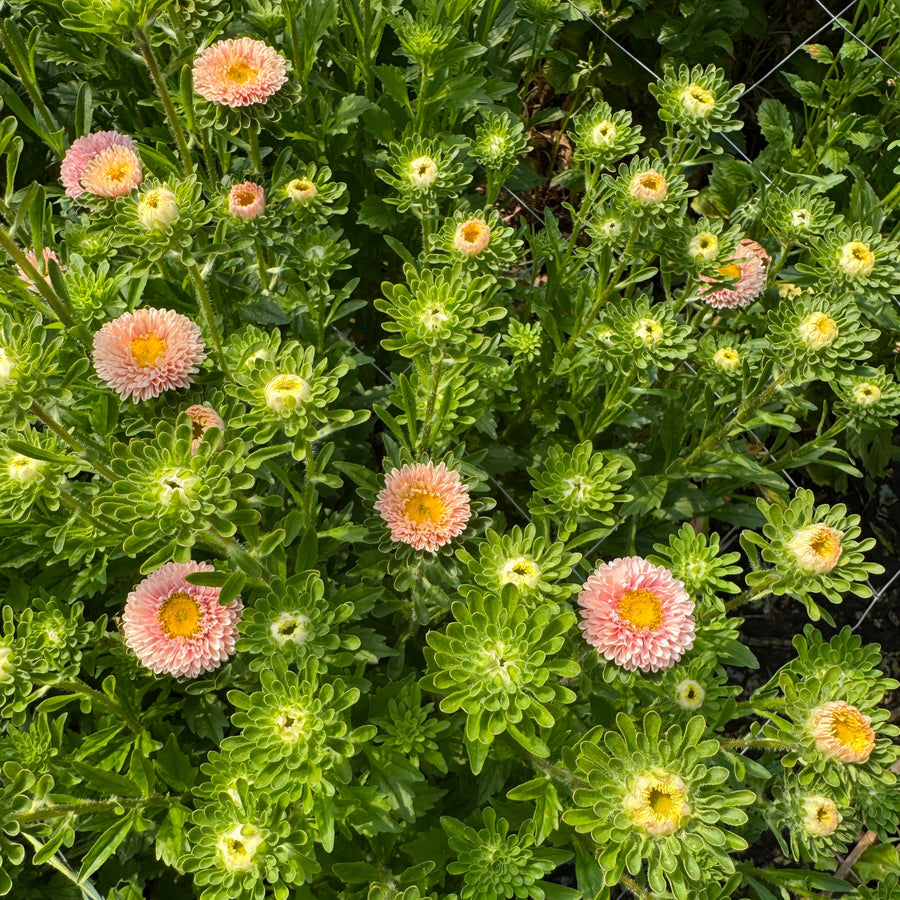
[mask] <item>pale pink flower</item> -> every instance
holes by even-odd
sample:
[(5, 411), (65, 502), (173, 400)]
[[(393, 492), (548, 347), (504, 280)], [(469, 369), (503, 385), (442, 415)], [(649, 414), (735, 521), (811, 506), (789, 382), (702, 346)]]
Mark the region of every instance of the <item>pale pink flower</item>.
[[(55, 261), (59, 264), (60, 262), (56, 252), (44, 246), (42, 253), (44, 264), (44, 278), (49, 285), (50, 281), (49, 270), (47, 264), (51, 259)], [(17, 265), (17, 273), (19, 277), (33, 293), (38, 291), (35, 283), (31, 277), (27, 275), (23, 269)], [(33, 250), (29, 250), (26, 254), (27, 260), (36, 268), (38, 268), (37, 259), (36, 255)]]
[(654, 170), (645, 170), (634, 175), (629, 185), (629, 192), (633, 199), (642, 205), (650, 206), (661, 202), (666, 198), (668, 191), (668, 181), (662, 173)]
[(262, 41), (246, 38), (221, 40), (207, 48), (195, 61), (193, 69), (194, 90), (208, 101), (233, 108), (237, 108), (259, 103), (264, 103), (282, 87), (287, 80), (285, 73), (285, 60), (274, 49)]
[(199, 572), (214, 572), (214, 567), (208, 563), (191, 561), (186, 563), (170, 562), (155, 571), (137, 585), (128, 597), (122, 619), (125, 644), (135, 653), (142, 664), (156, 673), (194, 677), (217, 668), (231, 656), (234, 650), (242, 608), (240, 598), (225, 606), (219, 604), (220, 588), (188, 584), (185, 576)]
[(458, 473), (441, 462), (436, 465), (431, 460), (427, 463), (407, 464), (386, 474), (385, 487), (379, 493), (374, 507), (389, 527), (392, 540), (408, 544), (416, 549), (434, 552), (463, 532), (471, 514), (467, 487), (461, 481)]
[(247, 220), (256, 218), (263, 212), (265, 204), (264, 190), (261, 186), (251, 182), (245, 182), (232, 187), (229, 197), (229, 211), (234, 215)]
[[(120, 193), (127, 193), (140, 182), (141, 176), (140, 164), (136, 154), (136, 146), (131, 137), (113, 131), (99, 132), (76, 139), (67, 151), (61, 167), (61, 180), (68, 196), (74, 199), (79, 197), (88, 188), (81, 182), (87, 170), (94, 184), (101, 183), (101, 167), (92, 164), (98, 156), (114, 147), (121, 147), (130, 152), (130, 156), (118, 159), (120, 166), (123, 162), (125, 166), (122, 170), (123, 183), (129, 186)], [(118, 196), (121, 194), (101, 194), (101, 196)], [(107, 165), (111, 162), (108, 155), (105, 159)]]
[[(195, 456), (205, 433), (211, 428), (215, 428), (222, 432), (224, 431), (224, 422), (217, 412), (210, 407), (201, 405), (192, 405), (186, 409), (185, 413), (191, 422), (192, 434), (191, 453)], [(217, 445), (221, 447), (223, 440), (221, 434)]]
[(94, 335), (93, 348), (94, 365), (98, 375), (123, 399), (131, 397), (134, 403), (156, 397), (164, 391), (188, 386), (206, 355), (200, 328), (185, 316), (168, 309), (144, 308), (124, 315), (106, 324)]
[(465, 256), (479, 256), (488, 247), (491, 236), (491, 229), (483, 219), (473, 218), (463, 222), (457, 227), (454, 237), (454, 247)]
[(693, 645), (694, 635), (693, 603), (683, 585), (667, 569), (652, 564), (640, 557), (626, 557), (600, 565), (588, 579), (578, 597), (582, 618), (579, 624), (586, 640), (606, 658), (631, 671), (655, 672), (673, 665)]
[(843, 762), (860, 763), (868, 759), (875, 745), (875, 737), (870, 718), (864, 715), (855, 707), (843, 701), (829, 701), (812, 710), (807, 726), (816, 742), (816, 747), (820, 752)]
[[(718, 269), (720, 280), (727, 278), (736, 279), (735, 283), (718, 289), (701, 291), (701, 299), (714, 308), (732, 308), (745, 307), (758, 298), (765, 288), (770, 261), (770, 257), (763, 247), (754, 241), (745, 238), (738, 245), (731, 258), (734, 262)], [(710, 283), (718, 280), (701, 274), (700, 279), (705, 282)]]

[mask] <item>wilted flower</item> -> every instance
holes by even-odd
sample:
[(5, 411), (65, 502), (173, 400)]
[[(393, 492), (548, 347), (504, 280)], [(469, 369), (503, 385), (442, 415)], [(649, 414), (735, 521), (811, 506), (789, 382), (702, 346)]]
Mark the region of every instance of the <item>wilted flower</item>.
[(289, 199), (302, 205), (306, 205), (311, 202), (316, 197), (318, 190), (316, 186), (312, 181), (305, 179), (295, 178), (288, 183), (285, 189), (287, 195)]
[(788, 546), (795, 558), (797, 566), (803, 571), (818, 574), (829, 572), (837, 565), (842, 553), (841, 538), (841, 531), (821, 523), (810, 525), (796, 532), (790, 540)]
[(454, 247), (461, 253), (467, 256), (478, 256), (488, 247), (491, 237), (491, 229), (483, 219), (473, 218), (463, 222), (457, 227), (454, 237)]
[[(719, 276), (737, 280), (734, 284), (714, 290), (701, 291), (701, 299), (714, 308), (734, 308), (747, 306), (761, 294), (765, 287), (770, 257), (762, 246), (752, 240), (744, 239), (739, 244), (731, 258), (734, 262), (718, 269)], [(701, 280), (708, 283), (715, 281), (710, 276), (700, 275)]]
[[(59, 258), (55, 252), (49, 248), (44, 247), (42, 253), (44, 264), (44, 278), (49, 284), (50, 282), (48, 263), (51, 259), (60, 264)], [(27, 286), (33, 292), (37, 292), (37, 288), (32, 278), (26, 274), (22, 268), (17, 265), (17, 273), (19, 277)], [(37, 269), (37, 256), (33, 250), (29, 250), (26, 254), (27, 261)]]
[(663, 173), (655, 170), (646, 170), (635, 174), (629, 183), (629, 192), (633, 199), (643, 205), (654, 205), (664, 200), (668, 192), (668, 183)]
[(135, 403), (156, 397), (164, 391), (189, 386), (206, 354), (199, 327), (185, 316), (171, 310), (144, 308), (124, 315), (104, 325), (94, 336), (93, 349), (94, 364), (98, 375), (124, 399), (131, 397)]
[(630, 671), (637, 670), (655, 672), (673, 665), (693, 645), (694, 635), (693, 603), (681, 582), (675, 579), (667, 569), (653, 565), (640, 557), (626, 557), (600, 565), (588, 579), (578, 597), (582, 618), (579, 625), (587, 642), (597, 649), (603, 656)]
[(252, 182), (245, 182), (232, 187), (229, 196), (229, 211), (234, 215), (246, 220), (256, 219), (263, 211), (265, 204), (264, 190), (261, 186)]
[[(210, 428), (217, 428), (220, 432), (224, 431), (224, 422), (217, 412), (210, 407), (201, 405), (192, 405), (185, 410), (185, 414), (190, 419), (192, 432), (191, 454), (196, 455), (204, 435)], [(221, 446), (223, 439), (220, 435), (219, 444)]]
[(203, 672), (215, 670), (233, 654), (242, 607), (239, 598), (224, 606), (219, 604), (220, 587), (191, 585), (185, 578), (189, 574), (214, 571), (213, 565), (191, 561), (187, 563), (171, 562), (158, 569), (138, 584), (128, 597), (122, 619), (125, 643), (138, 657), (142, 664), (156, 673), (195, 677)]
[(676, 701), (682, 709), (694, 711), (698, 709), (702, 706), (706, 695), (706, 691), (700, 683), (692, 679), (684, 679), (677, 685), (675, 690), (676, 696)]
[(843, 818), (839, 812), (834, 801), (827, 797), (820, 795), (815, 795), (807, 798), (802, 802), (803, 820), (803, 825), (807, 832), (818, 837), (822, 837), (830, 835), (838, 828)]
[(435, 161), (429, 156), (421, 156), (412, 160), (409, 164), (407, 174), (408, 178), (412, 185), (422, 191), (427, 191), (431, 186), (437, 177), (438, 171)]
[(840, 249), (839, 268), (847, 275), (854, 278), (869, 275), (873, 269), (875, 264), (875, 256), (868, 244), (861, 241), (851, 241), (844, 244)]
[(427, 463), (406, 464), (387, 473), (384, 487), (379, 493), (374, 507), (390, 529), (392, 540), (408, 544), (418, 550), (436, 551), (464, 531), (471, 514), (467, 487), (461, 481), (458, 473), (441, 462), (436, 465), (431, 460)]
[(687, 801), (687, 785), (678, 775), (660, 770), (652, 770), (647, 773), (634, 778), (623, 801), (623, 807), (635, 823), (654, 836), (670, 834), (677, 830), (691, 814), (693, 808)]
[(179, 218), (180, 213), (175, 194), (166, 187), (157, 187), (144, 193), (138, 201), (138, 217), (145, 228), (152, 231), (165, 229)]
[(804, 344), (809, 348), (815, 350), (830, 346), (838, 335), (838, 327), (835, 319), (822, 312), (815, 312), (806, 316), (800, 323), (798, 327), (798, 334)]
[(267, 405), (277, 413), (288, 413), (310, 398), (310, 387), (307, 381), (295, 374), (279, 374), (265, 385), (264, 392)]
[(193, 76), (194, 90), (207, 100), (233, 109), (268, 101), (286, 82), (285, 62), (282, 56), (264, 42), (245, 37), (238, 39), (229, 39), (217, 42), (205, 50), (194, 63)]
[[(68, 150), (61, 166), (61, 180), (68, 196), (74, 199), (79, 197), (88, 187), (82, 183), (82, 178), (89, 169), (95, 182), (101, 182), (101, 168), (109, 167), (106, 173), (109, 178), (107, 187), (114, 188), (116, 192), (102, 196), (118, 196), (127, 193), (141, 181), (140, 165), (136, 153), (136, 146), (131, 137), (112, 131), (107, 131), (84, 136), (75, 140)], [(130, 156), (117, 157), (118, 163), (112, 166), (112, 157), (106, 156), (103, 166), (91, 166), (97, 157), (115, 147), (119, 147), (130, 152)], [(111, 178), (115, 174), (119, 178)]]
[(832, 701), (823, 704), (813, 710), (807, 723), (811, 735), (815, 738), (817, 750), (842, 762), (853, 763), (866, 762), (875, 746), (875, 738), (869, 717), (865, 716), (855, 707), (843, 701)]

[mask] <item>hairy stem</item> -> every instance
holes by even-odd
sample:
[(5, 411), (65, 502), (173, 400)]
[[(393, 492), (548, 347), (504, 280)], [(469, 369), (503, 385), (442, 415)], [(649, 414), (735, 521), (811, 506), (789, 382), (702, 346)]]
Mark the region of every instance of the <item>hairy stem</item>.
[[(70, 447), (81, 456), (85, 455), (87, 447), (79, 441), (63, 426), (53, 418), (47, 410), (35, 401), (33, 401), (30, 410), (47, 428), (59, 437)], [(111, 481), (119, 480), (118, 476), (102, 462), (85, 457), (84, 461), (97, 472)]]
[(94, 689), (77, 679), (54, 682), (49, 686), (60, 690), (86, 697), (94, 703), (104, 706), (116, 714), (128, 727), (136, 735), (140, 735), (143, 729), (118, 702), (101, 692)]
[(156, 795), (145, 798), (111, 798), (106, 800), (77, 802), (65, 804), (57, 804), (21, 813), (8, 814), (8, 818), (22, 824), (33, 822), (39, 822), (70, 815), (86, 815), (124, 809), (151, 807), (165, 807), (170, 805), (176, 798), (160, 795)]
[(190, 260), (187, 265), (188, 270), (194, 282), (203, 315), (207, 325), (207, 331), (215, 348), (220, 366), (223, 373), (230, 378), (231, 374), (224, 351), (221, 337), (211, 299), (207, 290), (203, 276), (194, 260)]

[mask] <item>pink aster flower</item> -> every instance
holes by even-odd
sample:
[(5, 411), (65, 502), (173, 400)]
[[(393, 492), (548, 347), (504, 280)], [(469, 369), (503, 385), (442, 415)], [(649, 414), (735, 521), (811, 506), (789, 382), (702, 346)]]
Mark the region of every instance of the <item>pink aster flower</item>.
[(387, 473), (384, 487), (379, 493), (374, 507), (389, 527), (392, 540), (408, 544), (416, 549), (434, 552), (463, 532), (471, 514), (467, 487), (462, 484), (458, 473), (441, 462), (436, 465), (431, 461), (427, 463), (408, 464)]
[(259, 103), (264, 103), (282, 87), (287, 80), (285, 73), (285, 61), (274, 49), (263, 42), (245, 37), (220, 41), (210, 46), (196, 59), (193, 69), (194, 90), (208, 101), (233, 108), (237, 108)]
[(640, 557), (626, 557), (600, 565), (588, 579), (578, 597), (582, 618), (579, 625), (587, 642), (597, 649), (603, 656), (630, 671), (655, 672), (673, 665), (693, 645), (694, 635), (693, 603), (683, 585), (667, 569), (652, 564)]
[[(87, 190), (98, 193), (94, 188), (115, 192), (98, 194), (111, 197), (126, 194), (141, 181), (141, 170), (134, 141), (128, 136), (112, 131), (95, 133), (76, 139), (67, 151), (61, 167), (61, 180), (68, 196), (75, 199)], [(108, 152), (117, 147), (128, 153)], [(82, 180), (86, 175), (92, 187), (84, 184)]]
[[(44, 264), (44, 279), (50, 284), (49, 270), (47, 264), (51, 259), (55, 261), (59, 264), (60, 262), (56, 252), (44, 246), (42, 253)], [(21, 267), (17, 266), (17, 273), (19, 277), (28, 287), (32, 291), (36, 293), (37, 289), (35, 282), (24, 271)], [(37, 259), (36, 255), (32, 249), (26, 253), (27, 260), (36, 268), (38, 268)]]
[(263, 212), (265, 204), (264, 190), (261, 186), (251, 182), (245, 182), (232, 187), (229, 197), (229, 211), (234, 215), (247, 220), (256, 218)]
[[(730, 308), (745, 307), (760, 296), (765, 287), (770, 258), (764, 248), (754, 241), (745, 238), (738, 245), (731, 258), (734, 262), (718, 269), (721, 278), (736, 279), (735, 283), (715, 290), (701, 291), (701, 298), (713, 308)], [(700, 279), (706, 283), (715, 282), (713, 278), (701, 275)]]
[[(224, 431), (224, 422), (217, 412), (210, 407), (199, 405), (192, 405), (185, 410), (185, 414), (190, 419), (192, 430), (192, 436), (191, 451), (192, 455), (196, 455), (204, 434), (211, 428), (215, 428), (222, 432)], [(223, 440), (221, 435), (217, 446), (221, 447)]]
[(134, 403), (156, 397), (164, 391), (189, 386), (206, 354), (200, 328), (185, 316), (171, 310), (144, 308), (124, 315), (106, 324), (94, 335), (93, 350), (94, 365), (98, 375), (123, 399), (131, 397)]
[(207, 563), (191, 561), (187, 563), (171, 562), (154, 571), (129, 594), (122, 619), (125, 644), (135, 653), (142, 664), (156, 673), (195, 677), (202, 673), (216, 669), (233, 654), (242, 610), (241, 600), (237, 599), (225, 606), (219, 604), (220, 587), (194, 586), (186, 581), (186, 576), (193, 573), (214, 571), (214, 567)]

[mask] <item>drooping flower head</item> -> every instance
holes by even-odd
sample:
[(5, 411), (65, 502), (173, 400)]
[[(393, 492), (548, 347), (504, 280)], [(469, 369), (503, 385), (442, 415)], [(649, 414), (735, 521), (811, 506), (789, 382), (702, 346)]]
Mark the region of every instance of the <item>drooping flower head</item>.
[(185, 316), (171, 310), (151, 308), (144, 308), (124, 315), (104, 325), (94, 336), (93, 349), (94, 363), (98, 376), (124, 399), (131, 397), (134, 403), (156, 397), (164, 391), (188, 386), (206, 355), (200, 328)]
[(830, 526), (816, 522), (796, 532), (788, 543), (788, 547), (794, 555), (799, 569), (812, 574), (821, 574), (831, 571), (837, 564), (842, 554), (841, 532)]
[(134, 141), (128, 136), (112, 131), (106, 131), (84, 136), (75, 140), (68, 150), (61, 166), (61, 180), (68, 196), (75, 199), (81, 196), (85, 191), (105, 197), (117, 197), (127, 194), (142, 181), (142, 172)]
[(265, 204), (265, 197), (263, 188), (259, 185), (252, 182), (245, 182), (232, 187), (229, 196), (229, 211), (234, 215), (246, 220), (250, 220), (257, 217), (263, 212)]
[(692, 813), (691, 805), (687, 801), (687, 785), (678, 775), (657, 769), (634, 778), (623, 801), (623, 806), (634, 823), (642, 827), (653, 837), (674, 833)]
[[(48, 263), (51, 259), (61, 265), (59, 258), (55, 252), (49, 248), (44, 247), (42, 253), (44, 264), (44, 278), (49, 284), (50, 282)], [(37, 293), (37, 288), (33, 279), (25, 273), (21, 267), (17, 266), (17, 273), (19, 277), (27, 286), (33, 292)], [(31, 265), (38, 269), (37, 256), (33, 250), (29, 250), (26, 254), (26, 258)]]
[(442, 463), (429, 463), (406, 464), (387, 473), (384, 487), (379, 493), (374, 507), (389, 527), (392, 540), (408, 544), (416, 549), (434, 552), (464, 531), (471, 514), (467, 487), (461, 482), (459, 474)]
[[(701, 291), (701, 299), (714, 308), (735, 308), (747, 306), (761, 294), (765, 287), (770, 258), (764, 248), (754, 241), (745, 238), (739, 244), (731, 258), (734, 262), (718, 269), (719, 275), (723, 278), (734, 278), (736, 283), (718, 289)], [(708, 283), (714, 282), (712, 277), (701, 275), (701, 280)]]
[(264, 42), (245, 37), (220, 41), (210, 46), (196, 59), (193, 69), (194, 90), (207, 100), (233, 109), (259, 103), (265, 103), (287, 82), (284, 58)]
[(855, 707), (843, 701), (829, 701), (812, 710), (807, 726), (816, 743), (816, 749), (826, 755), (845, 763), (862, 763), (868, 759), (875, 746), (875, 737), (870, 718), (864, 715)]
[(693, 603), (681, 582), (675, 579), (667, 569), (652, 564), (640, 557), (628, 557), (600, 565), (588, 579), (578, 597), (582, 618), (579, 624), (587, 641), (606, 658), (630, 671), (655, 672), (673, 665), (693, 645), (694, 635)]
[(195, 586), (187, 582), (186, 576), (198, 572), (213, 572), (214, 567), (206, 563), (191, 561), (187, 563), (170, 562), (153, 572), (135, 587), (128, 597), (122, 619), (125, 643), (135, 653), (142, 664), (156, 673), (195, 677), (202, 673), (216, 669), (233, 654), (242, 608), (239, 598), (224, 606), (219, 604), (220, 587)]
[(457, 227), (454, 237), (454, 246), (458, 251), (466, 256), (478, 256), (488, 247), (491, 237), (491, 229), (483, 219), (473, 218), (463, 222)]
[[(224, 431), (224, 422), (217, 412), (210, 407), (202, 405), (193, 405), (184, 410), (191, 423), (192, 432), (191, 453), (195, 456), (205, 433), (211, 428), (217, 428), (220, 432)], [(222, 439), (220, 435), (219, 446), (222, 446)]]

